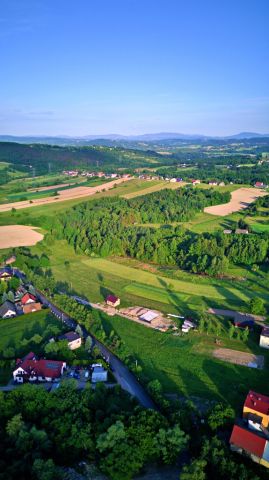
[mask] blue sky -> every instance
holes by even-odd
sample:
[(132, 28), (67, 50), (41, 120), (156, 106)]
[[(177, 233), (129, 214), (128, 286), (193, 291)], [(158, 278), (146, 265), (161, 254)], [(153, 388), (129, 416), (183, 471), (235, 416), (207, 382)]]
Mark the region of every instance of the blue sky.
[(1, 0), (0, 19), (0, 60), (1, 64), (0, 91), (0, 134), (18, 134), (79, 135), (112, 133), (131, 134), (163, 132), (203, 133), (209, 135), (229, 134), (245, 131), (269, 132), (269, 4), (268, 0), (211, 0)]

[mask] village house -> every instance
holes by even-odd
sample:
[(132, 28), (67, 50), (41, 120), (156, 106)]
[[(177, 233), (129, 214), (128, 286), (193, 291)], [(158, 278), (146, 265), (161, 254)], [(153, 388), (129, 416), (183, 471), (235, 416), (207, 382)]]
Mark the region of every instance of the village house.
[(266, 186), (263, 182), (256, 182), (254, 185), (255, 188), (260, 188), (264, 189), (267, 188), (267, 184)]
[(232, 232), (232, 230), (230, 229), (224, 229), (223, 232), (225, 234), (231, 234)]
[(11, 268), (7, 266), (8, 267), (1, 268), (0, 271), (0, 281), (9, 281), (13, 276), (13, 272)]
[(16, 316), (17, 316), (17, 310), (15, 304), (8, 300), (6, 300), (2, 305), (0, 308), (0, 317), (4, 319), (8, 318), (12, 318)]
[(116, 307), (120, 305), (120, 298), (111, 294), (107, 296), (106, 300), (106, 304), (113, 307)]
[(249, 391), (244, 404), (243, 409), (243, 418), (248, 420), (249, 414), (253, 414), (261, 418), (261, 425), (266, 428), (268, 427), (269, 423), (269, 397), (255, 392), (253, 391)]
[(264, 434), (254, 430), (250, 430), (244, 426), (234, 425), (232, 433), (230, 440), (230, 447), (232, 451), (249, 456), (253, 461), (262, 465), (268, 468), (269, 466), (269, 442)]
[(194, 185), (199, 184), (202, 182), (198, 179), (194, 179), (192, 181), (191, 179), (191, 183)]
[(40, 381), (41, 382), (51, 382), (60, 379), (66, 367), (66, 362), (52, 360), (42, 359), (38, 360), (36, 356), (32, 351), (22, 359), (18, 359), (16, 363), (16, 367), (13, 372), (13, 376), (14, 382), (19, 383), (23, 383), (27, 381), (32, 382)]
[(209, 181), (209, 185), (216, 186), (218, 185), (218, 182), (216, 181)]
[(93, 364), (92, 367), (92, 383), (102, 382), (106, 382), (107, 380), (107, 375), (108, 373), (101, 364)]
[(65, 340), (68, 342), (68, 346), (70, 350), (74, 350), (80, 347), (82, 343), (81, 337), (75, 332), (73, 331), (69, 332), (68, 332), (60, 336), (59, 335), (59, 340)]
[(252, 391), (249, 391), (243, 407), (243, 420), (238, 421), (234, 426), (230, 439), (230, 446), (231, 450), (250, 457), (255, 462), (269, 468), (269, 434), (268, 430), (269, 416), (269, 397)]
[(37, 300), (35, 296), (32, 294), (28, 292), (27, 292), (21, 297), (21, 301), (20, 299), (22, 305), (28, 305), (26, 304), (36, 303)]
[(34, 302), (32, 303), (28, 303), (22, 306), (23, 313), (26, 314), (36, 312), (41, 310), (42, 306), (40, 302)]
[(264, 326), (260, 335), (260, 339), (259, 343), (260, 347), (269, 349), (269, 328), (268, 326)]

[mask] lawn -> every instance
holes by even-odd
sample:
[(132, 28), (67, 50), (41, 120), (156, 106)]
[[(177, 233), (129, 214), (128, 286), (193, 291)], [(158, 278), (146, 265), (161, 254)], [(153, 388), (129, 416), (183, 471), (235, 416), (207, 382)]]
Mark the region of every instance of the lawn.
[(10, 319), (0, 319), (1, 334), (0, 339), (0, 351), (1, 351), (8, 346), (11, 346), (16, 349), (20, 347), (20, 343), (23, 338), (30, 338), (37, 333), (42, 336), (42, 331), (49, 325), (57, 325), (59, 328), (59, 321), (47, 310), (42, 310), (40, 311), (20, 316)]
[[(121, 337), (142, 368), (142, 376), (148, 380), (157, 378), (161, 383), (166, 393), (177, 393), (181, 395), (213, 399), (230, 403), (238, 409), (250, 388), (265, 393), (269, 394), (267, 362), (263, 371), (235, 365), (223, 362), (212, 357), (212, 351), (216, 347), (214, 335), (199, 334), (198, 332), (192, 332), (182, 337), (177, 337), (170, 334), (161, 333), (144, 327), (135, 323), (119, 317), (105, 319), (105, 325), (108, 332), (112, 329)], [(256, 346), (256, 339), (250, 339), (246, 345), (241, 341), (228, 339), (227, 334), (223, 332), (222, 341), (222, 346), (240, 350), (253, 351), (253, 353), (266, 354), (268, 363), (268, 352)]]

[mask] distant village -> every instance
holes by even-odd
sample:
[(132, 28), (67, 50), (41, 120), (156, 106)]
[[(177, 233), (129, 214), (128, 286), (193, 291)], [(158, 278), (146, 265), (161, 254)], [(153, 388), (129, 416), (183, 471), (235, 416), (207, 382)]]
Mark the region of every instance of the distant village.
[[(69, 177), (76, 177), (80, 176), (88, 178), (93, 178), (95, 177), (107, 179), (126, 178), (130, 177), (131, 175), (127, 173), (121, 173), (123, 174), (115, 173), (105, 173), (101, 171), (95, 172), (84, 171), (74, 170), (66, 170), (61, 173)], [(183, 178), (179, 177), (169, 177), (152, 174), (141, 173), (137, 175), (140, 180), (149, 181), (156, 181), (161, 180), (166, 181), (172, 183), (177, 183), (184, 182)], [(204, 182), (211, 186), (218, 186), (223, 187), (226, 185), (224, 181), (219, 182), (215, 180), (210, 180), (212, 181)], [(254, 185), (255, 188), (265, 189), (269, 186), (261, 182), (257, 181)], [(194, 178), (187, 182), (193, 185), (198, 185), (203, 182), (199, 179)], [(140, 172), (137, 169), (136, 174)], [(229, 182), (229, 184), (233, 184), (233, 182)]]

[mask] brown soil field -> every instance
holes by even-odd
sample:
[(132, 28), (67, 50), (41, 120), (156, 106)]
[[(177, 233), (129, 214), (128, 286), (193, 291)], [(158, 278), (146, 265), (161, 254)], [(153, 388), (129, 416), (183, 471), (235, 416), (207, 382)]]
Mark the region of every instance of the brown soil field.
[(33, 228), (29, 226), (19, 225), (10, 225), (6, 226), (0, 226), (0, 249), (23, 246), (31, 246), (35, 244), (43, 239), (43, 235), (38, 232)]
[(70, 183), (61, 183), (63, 184), (58, 184), (51, 186), (46, 186), (42, 187), (34, 188), (29, 189), (28, 192), (37, 192), (49, 190), (57, 190), (57, 188), (67, 187), (68, 186), (73, 185)]
[(28, 208), (36, 206), (45, 205), (52, 203), (56, 201), (58, 202), (86, 197), (91, 196), (98, 192), (111, 189), (115, 185), (128, 181), (132, 179), (132, 177), (127, 178), (123, 178), (119, 179), (94, 187), (77, 187), (64, 190), (59, 192), (58, 196), (54, 197), (48, 197), (37, 199), (31, 200), (31, 204), (29, 200), (4, 204), (0, 205), (0, 212), (4, 212), (9, 211), (13, 208), (17, 209)]
[(204, 210), (204, 212), (214, 215), (221, 216), (225, 216), (230, 214), (241, 210), (246, 208), (259, 197), (267, 195), (267, 191), (260, 189), (243, 187), (236, 190), (231, 193), (231, 199), (229, 203), (214, 206), (206, 207)]
[(249, 353), (239, 351), (225, 348), (218, 348), (213, 351), (213, 356), (218, 359), (231, 363), (244, 366), (253, 367), (256, 365), (258, 366), (255, 368), (263, 369), (264, 365), (264, 356), (260, 355), (256, 355)]

